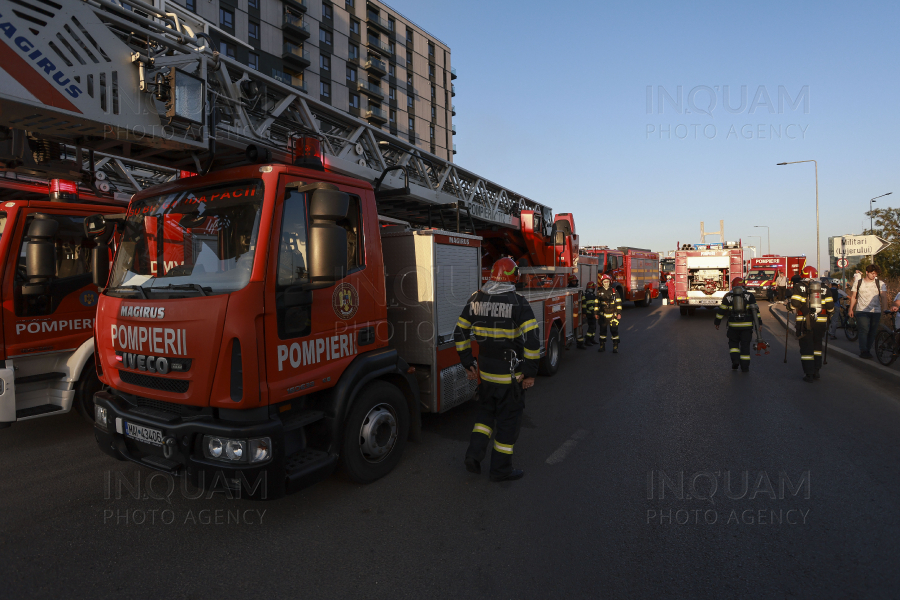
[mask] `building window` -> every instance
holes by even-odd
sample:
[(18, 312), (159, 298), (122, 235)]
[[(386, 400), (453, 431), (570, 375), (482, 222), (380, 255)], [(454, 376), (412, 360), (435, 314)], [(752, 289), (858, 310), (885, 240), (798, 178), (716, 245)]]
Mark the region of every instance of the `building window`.
[(407, 98), (407, 103), (408, 107), (413, 107), (413, 97), (412, 95), (408, 95)]
[(367, 14), (368, 18), (375, 20), (379, 20), (379, 15), (378, 11), (370, 7), (367, 7)]
[(322, 13), (323, 19), (333, 19), (333, 10), (331, 5), (323, 3), (322, 8)]
[(407, 81), (407, 85), (411, 87), (413, 84), (413, 74), (410, 72), (408, 72)]
[(388, 46), (389, 52), (391, 55), (395, 55), (396, 53), (395, 43), (393, 41), (389, 41)]
[(389, 91), (389, 99), (391, 100), (395, 100), (396, 98), (396, 88), (390, 86)]
[(431, 115), (432, 121), (435, 121), (436, 119), (436, 108), (433, 104), (431, 107)]
[(320, 28), (319, 33), (319, 38), (320, 42), (328, 45), (332, 45), (332, 34), (330, 31)]
[(346, 72), (347, 80), (353, 82), (357, 81), (357, 72), (355, 68), (348, 66), (346, 68)]
[(358, 109), (360, 107), (359, 96), (358, 94), (350, 94), (349, 97), (349, 106), (352, 108), (356, 108)]
[(256, 53), (250, 52), (248, 56), (248, 65), (255, 70), (259, 69), (258, 60), (259, 62), (259, 57)]
[(220, 54), (224, 55), (230, 58), (234, 59), (236, 56), (235, 45), (222, 41), (220, 44)]
[(389, 111), (389, 119), (390, 123), (394, 124), (396, 121), (396, 111), (392, 109), (390, 110)]
[(249, 0), (248, 4), (249, 8), (258, 9), (259, 9), (259, 0)]
[(330, 71), (331, 62), (329, 56), (320, 54), (320, 59), (319, 64), (320, 70), (326, 71)]
[(359, 35), (360, 33), (360, 22), (354, 19), (350, 19), (350, 33), (353, 34)]
[(414, 117), (409, 117), (408, 122), (409, 130), (410, 132), (414, 131)]
[(428, 53), (429, 57), (434, 57), (435, 53), (435, 47), (433, 43), (432, 42), (428, 42)]
[(406, 29), (406, 37), (407, 45), (411, 45), (413, 41), (413, 30), (408, 27)]
[(351, 43), (348, 47), (348, 54), (350, 60), (359, 60), (359, 46)]
[(407, 66), (408, 69), (412, 69), (413, 58), (413, 54), (412, 51), (408, 51), (407, 54), (406, 60)]
[(219, 11), (220, 15), (220, 26), (229, 29), (233, 29), (234, 25), (234, 13), (231, 11), (222, 8), (221, 7)]
[(324, 81), (320, 81), (320, 95), (327, 98), (330, 97), (331, 90), (330, 83)]
[(429, 79), (434, 80), (435, 78), (435, 70), (433, 65), (429, 64), (428, 68), (429, 78)]
[(389, 76), (394, 77), (395, 75), (395, 67), (393, 63), (389, 63), (388, 71), (389, 75)]
[(429, 128), (430, 138), (433, 142), (435, 135), (435, 130), (434, 126), (430, 126)]
[(431, 87), (431, 98), (433, 102), (436, 98), (436, 89), (434, 84), (431, 84), (430, 89)]
[(389, 31), (394, 32), (395, 30), (395, 21), (392, 17), (388, 17), (387, 24), (388, 22), (388, 27)]
[(355, 6), (354, 0), (345, 0), (345, 4), (346, 8), (351, 9)]
[(185, 7), (189, 10), (196, 12), (196, 5), (195, 0), (186, 0)]
[(250, 40), (254, 40), (259, 41), (259, 28), (260, 28), (259, 24), (252, 21), (248, 23), (248, 36)]

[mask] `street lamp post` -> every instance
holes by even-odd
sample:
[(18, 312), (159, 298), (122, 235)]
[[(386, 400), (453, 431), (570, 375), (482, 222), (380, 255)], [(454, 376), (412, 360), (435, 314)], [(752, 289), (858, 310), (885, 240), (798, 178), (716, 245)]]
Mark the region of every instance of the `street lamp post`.
[(820, 245), (819, 222), (819, 210), (818, 191), (817, 168), (817, 161), (812, 159), (810, 160), (777, 163), (777, 166), (810, 162), (814, 162), (815, 172), (816, 200), (816, 237), (817, 259), (817, 269), (821, 269), (820, 254)]
[[(874, 234), (873, 227), (872, 205), (879, 198), (892, 194), (892, 191), (882, 195), (871, 199), (870, 200), (870, 211), (869, 209), (870, 215), (870, 234)], [(874, 265), (874, 253), (871, 257), (872, 262)]]
[[(763, 227), (767, 229), (767, 253), (771, 255), (770, 236), (770, 227), (768, 226), (753, 226), (756, 228), (763, 228)], [(761, 242), (760, 240), (760, 244), (761, 246)]]

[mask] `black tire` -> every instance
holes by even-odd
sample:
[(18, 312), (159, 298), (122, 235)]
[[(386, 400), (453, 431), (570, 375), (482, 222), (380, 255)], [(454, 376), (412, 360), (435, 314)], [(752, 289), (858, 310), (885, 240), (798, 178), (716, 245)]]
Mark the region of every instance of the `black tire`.
[(367, 385), (356, 398), (344, 425), (341, 461), (351, 480), (358, 483), (371, 483), (388, 474), (399, 462), (406, 445), (410, 426), (410, 418), (406, 399), (398, 388), (385, 382), (377, 381)]
[(95, 393), (102, 389), (103, 385), (98, 378), (93, 360), (90, 360), (85, 366), (79, 379), (75, 386), (75, 397), (74, 401), (77, 412), (87, 421), (93, 424), (95, 420), (93, 398)]
[(858, 338), (858, 327), (855, 320), (851, 326), (849, 318), (846, 324), (845, 323), (844, 331), (846, 338), (850, 341), (856, 341)]
[(894, 334), (887, 331), (881, 330), (877, 332), (874, 347), (874, 353), (878, 361), (883, 365), (888, 366), (896, 360), (897, 356), (894, 352), (894, 347), (893, 340)]
[(688, 308), (684, 306), (681, 306), (680, 309), (680, 315), (683, 316), (687, 316), (688, 314)]
[(545, 356), (541, 358), (539, 369), (539, 374), (546, 376), (553, 376), (558, 370), (561, 357), (561, 351), (562, 347), (561, 340), (561, 334), (559, 328), (554, 324), (549, 335)]
[(651, 306), (653, 298), (652, 295), (652, 290), (647, 290), (646, 293), (645, 301), (644, 302), (644, 306), (647, 307)]

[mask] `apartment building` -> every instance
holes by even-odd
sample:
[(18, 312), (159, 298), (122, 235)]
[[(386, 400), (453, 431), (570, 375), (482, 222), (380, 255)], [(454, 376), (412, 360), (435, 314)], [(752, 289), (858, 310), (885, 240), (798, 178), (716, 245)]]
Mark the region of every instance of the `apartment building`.
[(165, 2), (167, 9), (199, 22), (217, 45), (221, 53), (292, 86), (304, 93), (390, 132), (441, 158), (452, 161), (454, 152), (453, 104), (455, 71), (451, 67), (451, 52), (447, 45), (383, 2), (370, 0), (157, 0), (157, 5)]

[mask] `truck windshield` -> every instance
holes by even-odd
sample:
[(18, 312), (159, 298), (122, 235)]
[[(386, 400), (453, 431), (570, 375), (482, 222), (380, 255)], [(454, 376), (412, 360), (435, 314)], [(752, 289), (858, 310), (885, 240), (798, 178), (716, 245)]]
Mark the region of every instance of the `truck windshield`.
[(259, 179), (225, 184), (152, 197), (133, 202), (129, 209), (120, 247), (117, 253), (107, 293), (125, 293), (149, 298), (174, 294), (212, 295), (232, 292), (243, 288), (249, 281), (257, 239), (263, 196), (263, 184)]
[(756, 270), (751, 272), (747, 278), (747, 279), (752, 280), (770, 280), (775, 278), (776, 274), (775, 270)]

